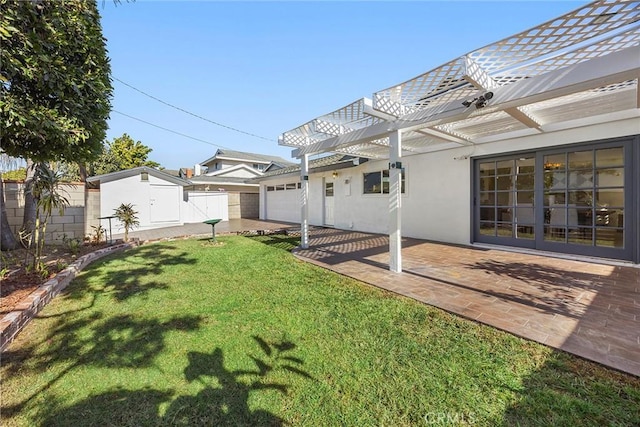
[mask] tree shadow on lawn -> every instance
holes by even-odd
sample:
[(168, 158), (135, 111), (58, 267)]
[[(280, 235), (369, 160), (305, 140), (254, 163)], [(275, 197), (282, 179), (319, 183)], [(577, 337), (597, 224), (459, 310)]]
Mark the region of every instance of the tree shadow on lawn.
[[(36, 360), (36, 366), (46, 370), (49, 364), (64, 359), (66, 353), (72, 359), (76, 352), (88, 345), (99, 343), (111, 334), (128, 334), (127, 339), (113, 343), (122, 343), (127, 345), (137, 338), (145, 338), (148, 346), (162, 339), (158, 334), (172, 325), (178, 330), (198, 327), (193, 323), (201, 321), (199, 317), (186, 316), (172, 324), (155, 321), (135, 320), (128, 316), (113, 317), (103, 322), (101, 313), (93, 310), (97, 298), (111, 295), (115, 301), (120, 302), (135, 296), (145, 296), (152, 290), (166, 290), (170, 286), (166, 283), (143, 280), (144, 277), (160, 274), (164, 268), (179, 265), (195, 264), (196, 260), (188, 257), (188, 252), (172, 253), (176, 248), (172, 246), (148, 245), (125, 253), (114, 254), (91, 265), (57, 298), (67, 298), (71, 300), (81, 300), (89, 297), (91, 301), (78, 308), (74, 308), (53, 314), (35, 316), (35, 321), (42, 319), (57, 319), (53, 325), (49, 327), (50, 331), (42, 340), (28, 343), (19, 347), (15, 345), (3, 353), (2, 364), (4, 371), (10, 374), (14, 373), (24, 360)], [(79, 331), (87, 327), (92, 329), (97, 328), (93, 335), (100, 334), (95, 342), (79, 339)], [(102, 271), (104, 264), (110, 262), (124, 262), (122, 270)], [(123, 349), (122, 358), (138, 350), (138, 347)], [(43, 353), (38, 353), (38, 349), (44, 346), (49, 350)], [(139, 257), (146, 261), (138, 261)]]
[[(118, 389), (90, 397), (76, 404), (66, 407), (55, 404), (40, 409), (38, 417), (46, 425), (82, 425), (87, 426), (118, 425), (156, 425), (275, 426), (287, 424), (282, 418), (266, 410), (249, 408), (250, 393), (258, 391), (271, 390), (287, 395), (289, 385), (271, 380), (276, 372), (281, 379), (284, 372), (312, 380), (311, 376), (300, 367), (305, 363), (292, 354), (297, 345), (289, 341), (268, 342), (257, 336), (252, 336), (262, 353), (258, 356), (246, 354), (254, 362), (255, 370), (231, 370), (226, 367), (222, 348), (215, 348), (211, 353), (191, 352), (187, 354), (188, 364), (183, 373), (187, 382), (199, 382), (203, 387), (196, 395), (181, 395), (175, 397), (175, 390), (163, 391), (146, 388), (141, 390), (130, 390)], [(161, 407), (167, 407), (166, 412), (161, 415)]]
[(12, 349), (3, 353), (3, 368), (5, 379), (26, 370), (37, 375), (58, 371), (52, 379), (48, 380), (33, 393), (18, 403), (1, 407), (3, 416), (11, 417), (25, 408), (34, 397), (48, 389), (59, 380), (72, 371), (78, 368), (94, 367), (101, 368), (132, 368), (137, 369), (153, 366), (154, 360), (165, 348), (165, 334), (174, 331), (193, 331), (199, 328), (203, 318), (199, 316), (179, 316), (166, 321), (160, 321), (156, 319), (137, 319), (130, 315), (111, 316), (105, 319), (101, 313), (95, 313), (70, 321), (59, 317), (49, 333), (41, 342), (34, 342), (17, 349)]
[[(146, 246), (142, 246), (120, 254), (116, 254), (90, 266), (76, 279), (66, 296), (71, 299), (81, 299), (89, 292), (98, 292), (102, 295), (112, 295), (116, 301), (121, 302), (135, 296), (145, 296), (149, 292), (156, 289), (165, 290), (169, 288), (169, 283), (148, 280), (149, 277), (158, 276), (168, 269), (181, 265), (195, 265), (198, 261), (185, 251), (177, 253), (175, 246), (151, 244)], [(104, 264), (109, 262), (122, 263), (122, 268), (103, 271)], [(99, 283), (99, 285), (89, 285), (93, 282)]]
[(600, 426), (607, 425), (640, 425), (640, 378), (609, 369), (603, 369), (595, 363), (560, 352), (553, 352), (543, 365), (529, 374), (523, 381), (522, 387), (515, 400), (503, 414), (502, 426), (541, 426), (564, 425)]

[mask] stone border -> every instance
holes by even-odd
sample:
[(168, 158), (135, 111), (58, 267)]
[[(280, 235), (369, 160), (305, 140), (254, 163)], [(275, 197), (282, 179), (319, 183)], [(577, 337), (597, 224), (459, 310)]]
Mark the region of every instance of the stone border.
[(16, 337), (19, 333), (38, 313), (42, 308), (63, 290), (65, 289), (81, 270), (94, 261), (107, 255), (137, 246), (138, 242), (132, 242), (128, 243), (123, 243), (101, 249), (85, 255), (79, 258), (58, 274), (41, 285), (16, 305), (15, 309), (4, 316), (0, 321), (0, 352), (3, 352)]

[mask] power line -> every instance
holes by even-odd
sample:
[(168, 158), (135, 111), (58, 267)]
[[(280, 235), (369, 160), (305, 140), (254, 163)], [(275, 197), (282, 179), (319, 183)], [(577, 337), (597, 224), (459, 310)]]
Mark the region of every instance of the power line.
[(111, 111), (132, 119), (146, 124), (163, 130), (177, 135), (197, 141), (217, 147), (223, 149), (229, 149), (229, 148), (201, 139), (184, 134), (164, 127), (155, 124), (133, 116), (126, 114), (116, 110), (111, 110)]
[(127, 83), (116, 77), (113, 77), (113, 79), (134, 90), (158, 102), (192, 116), (197, 118), (227, 129), (250, 136), (272, 142), (276, 142), (273, 139), (265, 137), (222, 124), (206, 118), (169, 103), (160, 99), (141, 90)]

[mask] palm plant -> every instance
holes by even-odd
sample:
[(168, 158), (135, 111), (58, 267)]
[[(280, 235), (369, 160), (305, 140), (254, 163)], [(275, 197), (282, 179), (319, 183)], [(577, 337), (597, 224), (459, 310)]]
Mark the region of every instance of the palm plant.
[(61, 174), (54, 171), (45, 163), (40, 163), (37, 167), (31, 192), (36, 202), (37, 209), (36, 222), (33, 235), (31, 241), (35, 246), (34, 267), (37, 271), (41, 269), (41, 263), (38, 262), (41, 256), (45, 240), (45, 234), (48, 221), (51, 217), (54, 209), (58, 210), (60, 215), (63, 215), (65, 208), (70, 205), (68, 199), (63, 195), (64, 191), (60, 188), (61, 180)]
[(123, 225), (125, 230), (124, 235), (124, 241), (127, 243), (129, 230), (139, 226), (139, 221), (137, 216), (138, 212), (134, 210), (132, 204), (126, 204), (122, 203), (118, 208), (114, 210), (114, 215)]

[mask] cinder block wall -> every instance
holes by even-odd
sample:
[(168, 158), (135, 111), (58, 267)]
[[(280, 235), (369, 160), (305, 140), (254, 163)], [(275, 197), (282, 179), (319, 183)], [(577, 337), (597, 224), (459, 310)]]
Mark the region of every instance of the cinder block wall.
[(100, 211), (100, 190), (98, 189), (88, 188), (85, 193), (85, 235), (91, 236), (94, 232), (93, 226), (97, 227), (101, 223), (98, 218), (101, 216)]
[(259, 193), (240, 193), (241, 218), (259, 218)]
[(236, 192), (228, 192), (228, 209), (229, 219), (237, 219), (241, 218), (240, 193)]
[(259, 193), (228, 192), (228, 199), (229, 219), (248, 218), (258, 218), (259, 214)]
[[(62, 185), (63, 194), (69, 202), (69, 207), (67, 207), (62, 215), (59, 214), (58, 210), (54, 210), (51, 217), (48, 222), (45, 238), (47, 243), (56, 244), (62, 243), (63, 237), (83, 239), (85, 234), (85, 192), (84, 183), (70, 183)], [(24, 205), (24, 182), (14, 181), (5, 181), (4, 186), (5, 204), (8, 222), (16, 237), (23, 221)]]

